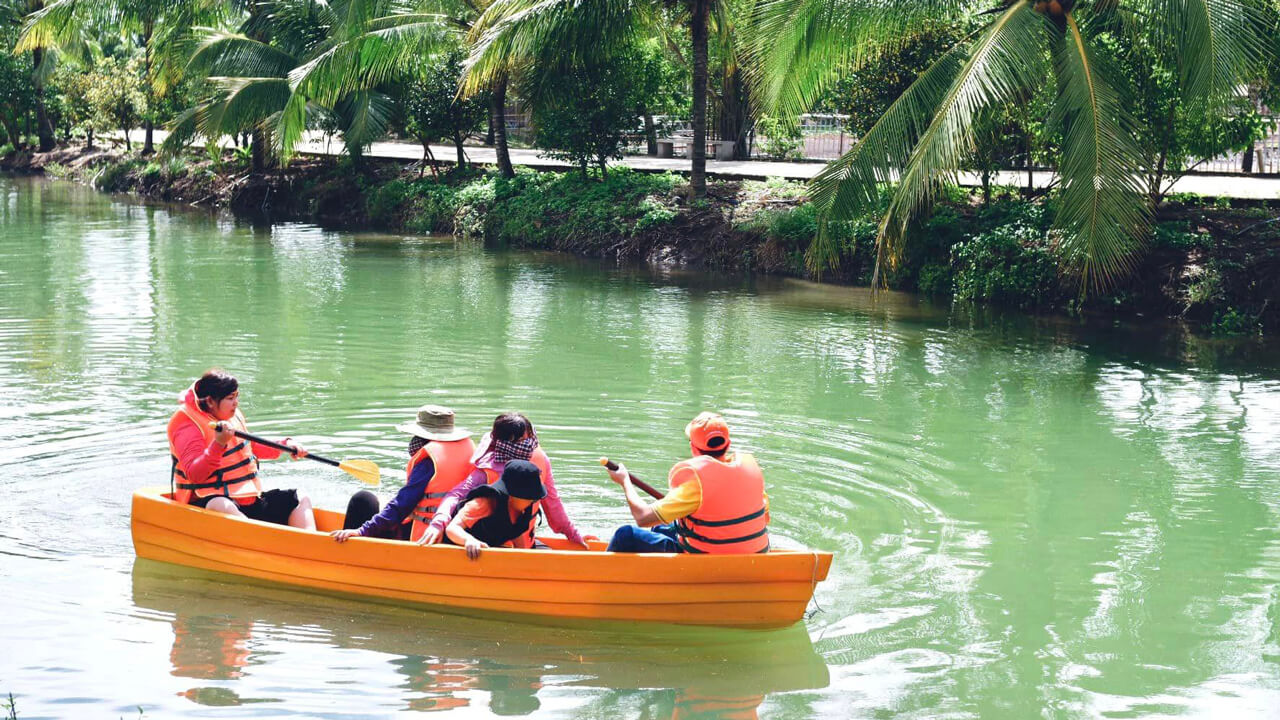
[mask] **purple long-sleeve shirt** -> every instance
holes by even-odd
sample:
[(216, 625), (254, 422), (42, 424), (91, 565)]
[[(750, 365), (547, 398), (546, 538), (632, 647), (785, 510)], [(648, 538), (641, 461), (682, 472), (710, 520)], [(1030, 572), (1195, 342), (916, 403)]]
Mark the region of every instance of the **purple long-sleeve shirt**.
[[(464, 499), (472, 490), (487, 483), (485, 468), (490, 468), (500, 476), (507, 463), (495, 461), (490, 451), (477, 458), (476, 468), (464, 481), (460, 483), (443, 498), (430, 524), (443, 532)], [(547, 477), (542, 479), (547, 494), (539, 503), (547, 520), (548, 526), (555, 532), (576, 543), (585, 544), (583, 537), (569, 518), (556, 489), (549, 459)], [(481, 448), (487, 447), (488, 443), (482, 439)]]
[(425, 456), (415, 466), (406, 484), (381, 510), (377, 515), (364, 523), (359, 530), (360, 536), (390, 539), (407, 539), (408, 535), (403, 529), (404, 519), (409, 516), (421, 500), (431, 479), (434, 475), (434, 465), (430, 456)]

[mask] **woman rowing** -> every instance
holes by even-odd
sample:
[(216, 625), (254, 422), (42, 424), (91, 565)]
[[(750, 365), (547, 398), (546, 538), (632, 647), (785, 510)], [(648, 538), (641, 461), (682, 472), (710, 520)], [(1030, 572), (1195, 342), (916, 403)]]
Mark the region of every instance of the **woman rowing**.
[[(246, 432), (247, 426), (238, 406), (239, 395), (237, 378), (219, 369), (210, 369), (179, 397), (179, 407), (168, 423), (167, 433), (172, 462), (171, 479), (174, 500), (222, 513), (273, 523), (314, 530), (315, 522), (310, 500), (295, 489), (276, 489), (263, 492), (257, 474), (259, 459), (277, 459), (283, 451), (238, 438), (233, 431)], [(291, 448), (290, 458), (305, 457), (306, 451), (286, 438), (282, 444)]]

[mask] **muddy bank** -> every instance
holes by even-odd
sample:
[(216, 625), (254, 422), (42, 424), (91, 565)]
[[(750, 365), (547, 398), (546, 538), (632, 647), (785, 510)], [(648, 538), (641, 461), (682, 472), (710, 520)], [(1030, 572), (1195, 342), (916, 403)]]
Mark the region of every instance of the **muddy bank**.
[[(33, 172), (89, 183), (103, 191), (135, 193), (149, 198), (228, 210), (260, 220), (309, 220), (328, 227), (453, 233), (498, 246), (557, 250), (584, 256), (815, 278), (805, 259), (819, 227), (804, 186), (790, 181), (712, 181), (707, 199), (689, 202), (685, 180), (678, 175), (612, 170), (605, 179), (527, 170), (508, 180), (473, 168), (437, 177), (397, 161), (305, 158), (261, 173), (250, 173), (244, 155), (229, 152), (217, 158), (194, 154), (179, 158), (142, 158), (112, 150), (87, 151), (76, 146), (44, 154), (12, 153), (0, 163), (6, 171)], [(1212, 198), (1174, 197), (1159, 209), (1151, 238), (1131, 272), (1105, 292), (1082, 298), (1077, 283), (1059, 272), (1050, 225), (1052, 198), (1025, 199), (1013, 192), (986, 204), (959, 189), (913, 232), (905, 255), (886, 275), (891, 288), (953, 299), (1039, 311), (1172, 319), (1206, 335), (1252, 335), (1280, 330), (1280, 203), (1229, 203)], [(875, 217), (867, 217), (832, 229), (838, 262), (815, 279), (850, 284), (869, 284), (874, 263)]]

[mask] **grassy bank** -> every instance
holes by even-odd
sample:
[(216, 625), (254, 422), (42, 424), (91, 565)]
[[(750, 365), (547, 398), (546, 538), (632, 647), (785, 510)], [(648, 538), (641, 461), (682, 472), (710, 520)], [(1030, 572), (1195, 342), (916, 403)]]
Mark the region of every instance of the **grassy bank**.
[[(683, 177), (613, 169), (605, 179), (523, 169), (512, 180), (475, 170), (425, 177), (397, 162), (307, 160), (264, 174), (249, 174), (243, 155), (195, 156), (163, 160), (66, 150), (41, 157), (7, 157), (9, 167), (41, 167), (50, 175), (87, 182), (104, 191), (137, 193), (152, 198), (218, 207), (279, 219), (304, 219), (335, 227), (369, 227), (417, 233), (452, 233), (498, 247), (537, 248), (622, 260), (813, 277), (804, 259), (818, 231), (818, 218), (804, 185), (787, 181), (713, 181), (706, 199), (689, 202)], [(986, 203), (957, 187), (926, 221), (913, 228), (902, 257), (885, 270), (888, 287), (966, 303), (988, 303), (1036, 311), (1175, 317), (1208, 334), (1258, 334), (1280, 328), (1280, 221), (1280, 206), (1254, 203), (1241, 208), (1206, 198), (1176, 197), (1161, 207), (1152, 237), (1132, 273), (1105, 293), (1081, 299), (1077, 282), (1060, 274), (1050, 222), (1052, 197), (1027, 199), (1009, 190)], [(874, 266), (875, 216), (830, 226), (838, 261), (818, 279), (868, 285)]]

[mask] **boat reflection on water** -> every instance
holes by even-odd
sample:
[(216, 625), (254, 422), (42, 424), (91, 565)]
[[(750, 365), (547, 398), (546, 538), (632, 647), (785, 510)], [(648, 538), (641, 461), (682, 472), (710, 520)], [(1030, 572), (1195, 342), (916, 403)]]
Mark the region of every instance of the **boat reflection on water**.
[[(177, 693), (193, 702), (208, 706), (298, 701), (309, 689), (291, 691), (286, 676), (318, 693), (338, 681), (364, 690), (385, 711), (441, 711), (481, 707), (496, 715), (528, 715), (541, 709), (549, 692), (558, 696), (556, 707), (591, 688), (592, 703), (632, 705), (626, 716), (687, 718), (716, 717), (750, 718), (769, 694), (827, 687), (830, 675), (801, 624), (779, 631), (747, 631), (638, 624), (604, 629), (532, 625), (522, 621), (451, 616), (406, 606), (320, 595), (139, 559), (132, 571), (133, 602), (141, 617), (172, 626), (171, 676), (200, 682)], [(294, 658), (299, 647), (306, 648), (304, 658)], [(274, 693), (277, 697), (246, 697)]]

